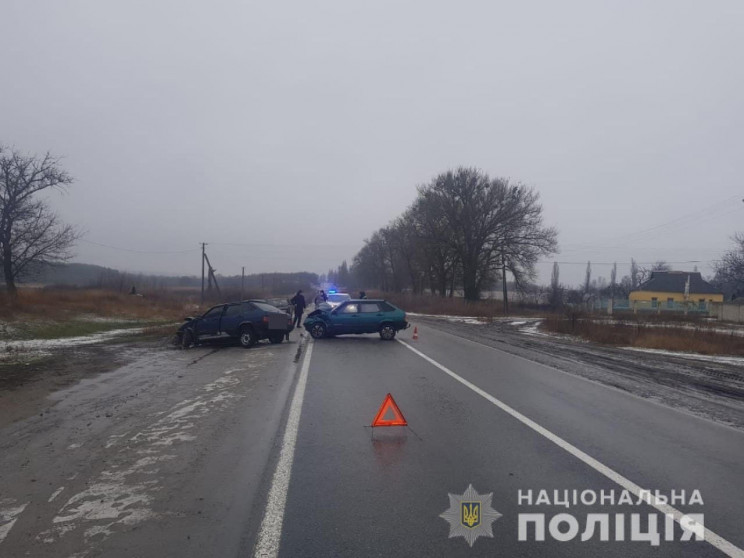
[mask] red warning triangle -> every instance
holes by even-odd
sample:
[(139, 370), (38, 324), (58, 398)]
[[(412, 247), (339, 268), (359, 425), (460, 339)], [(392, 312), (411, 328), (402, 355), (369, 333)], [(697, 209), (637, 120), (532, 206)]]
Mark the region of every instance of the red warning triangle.
[[(384, 426), (407, 426), (407, 423), (395, 401), (390, 393), (388, 393), (372, 423), (371, 427)], [(391, 419), (386, 419), (384, 418), (388, 411), (392, 411), (394, 417)]]

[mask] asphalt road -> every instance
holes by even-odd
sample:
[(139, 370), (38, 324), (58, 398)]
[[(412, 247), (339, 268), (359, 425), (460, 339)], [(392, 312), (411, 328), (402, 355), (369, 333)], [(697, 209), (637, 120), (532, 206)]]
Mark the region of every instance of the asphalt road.
[[(699, 490), (705, 505), (679, 506), (683, 513), (704, 513), (706, 527), (736, 547), (744, 546), (742, 523), (744, 516), (744, 436), (741, 432), (637, 397), (428, 327), (419, 327), (420, 340), (410, 341), (410, 331), (403, 335), (404, 343), (384, 343), (373, 337), (322, 340), (314, 343), (278, 551), (280, 556), (718, 556), (725, 555), (708, 542), (661, 542), (657, 548), (641, 541), (602, 541), (598, 531), (589, 541), (518, 541), (519, 513), (544, 513), (548, 519), (560, 513), (574, 513), (583, 531), (589, 513), (625, 514), (640, 513), (645, 531), (647, 515), (661, 513), (647, 505), (541, 506), (519, 505), (519, 491), (541, 491), (588, 490), (621, 493), (624, 488), (471, 388), (478, 388), (642, 488), (671, 492)], [(504, 516), (493, 523), (493, 538), (479, 538), (471, 549), (463, 537), (448, 538), (449, 524), (438, 516), (449, 507), (448, 493), (461, 495), (470, 484), (480, 493), (493, 493), (492, 507)], [(410, 427), (368, 428), (377, 409), (387, 392), (392, 392)], [(473, 385), (469, 387), (444, 371), (437, 363)]]
[(295, 334), (293, 342), (276, 345), (262, 344), (249, 350), (238, 347), (211, 348), (203, 347), (186, 351), (159, 349), (131, 349), (130, 365), (81, 381), (74, 387), (52, 394), (48, 406), (39, 414), (0, 429), (0, 557), (108, 557), (243, 556), (252, 543), (244, 539), (262, 489), (263, 479), (297, 367), (293, 360), (299, 345)]
[[(744, 432), (422, 324), (417, 341), (411, 340), (411, 330), (401, 333), (398, 342), (383, 342), (375, 335), (308, 341), (295, 363), (299, 342), (256, 347), (144, 352), (133, 356), (131, 364), (54, 394), (55, 402), (42, 414), (0, 429), (0, 556), (353, 556), (737, 556), (744, 545)], [(674, 523), (667, 542), (664, 513), (676, 512), (662, 505), (619, 503), (622, 491), (636, 487), (686, 495), (686, 502), (671, 503), (678, 512), (704, 514), (707, 541), (680, 541), (682, 529)], [(481, 524), (462, 532), (476, 534), (472, 548), (463, 536), (450, 537), (450, 523), (440, 516), (471, 486), (480, 495), (492, 493), (491, 506), (500, 515), (493, 523), (485, 517), (487, 500), (471, 497), (482, 505)], [(408, 427), (369, 427), (386, 394), (392, 393), (407, 421)], [(536, 542), (533, 522), (523, 542), (519, 540), (519, 514), (545, 514), (545, 540)], [(555, 504), (554, 493), (585, 494), (613, 494), (616, 500), (566, 506)], [(658, 518), (659, 546), (633, 536), (633, 513), (646, 533), (650, 516)], [(550, 519), (568, 513), (580, 528), (568, 541), (557, 541), (569, 522), (550, 530)], [(609, 540), (599, 540), (603, 514), (608, 514)], [(617, 515), (624, 516), (623, 541), (616, 535)], [(549, 494), (551, 505), (535, 502), (542, 489)], [(581, 535), (589, 524), (597, 529), (583, 542)], [(688, 501), (696, 489), (705, 503)], [(531, 489), (534, 501), (519, 500)]]

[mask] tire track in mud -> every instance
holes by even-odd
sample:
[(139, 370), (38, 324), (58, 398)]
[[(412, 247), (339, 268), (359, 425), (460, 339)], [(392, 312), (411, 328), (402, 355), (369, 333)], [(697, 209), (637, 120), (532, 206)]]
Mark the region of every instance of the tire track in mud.
[(221, 347), (216, 347), (205, 353), (205, 354), (201, 355), (187, 364), (186, 366), (188, 367), (198, 363), (209, 356), (213, 355), (220, 351)]

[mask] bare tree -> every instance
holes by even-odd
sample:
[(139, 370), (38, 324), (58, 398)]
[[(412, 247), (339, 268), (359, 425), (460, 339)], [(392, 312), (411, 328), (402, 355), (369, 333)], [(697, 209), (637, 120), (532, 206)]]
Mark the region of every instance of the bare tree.
[(413, 208), (409, 208), (402, 216), (394, 220), (390, 226), (392, 238), (398, 257), (401, 261), (400, 270), (408, 275), (407, 279), (413, 292), (418, 293), (423, 292), (426, 275), (430, 267), (423, 244), (423, 240)]
[(589, 293), (591, 289), (591, 264), (588, 260), (586, 270), (585, 279), (583, 287), (583, 294), (585, 295)]
[(735, 244), (734, 248), (725, 252), (722, 258), (715, 265), (715, 275), (713, 281), (714, 284), (725, 292), (727, 296), (736, 297), (744, 296), (744, 233), (737, 233), (732, 238)]
[(360, 283), (365, 286), (378, 288), (384, 291), (389, 291), (393, 283), (389, 258), (390, 252), (389, 248), (386, 244), (386, 236), (383, 232), (383, 228), (373, 233), (369, 239), (366, 239), (364, 245), (354, 258), (352, 265), (352, 270), (353, 274)]
[(631, 258), (631, 270), (630, 274), (631, 288), (633, 290), (637, 289), (640, 283), (640, 273), (639, 268), (635, 259)]
[(550, 287), (548, 297), (549, 304), (555, 309), (563, 305), (563, 288), (560, 283), (559, 276), (559, 267), (558, 262), (554, 262), (554, 263), (551, 275)]
[(542, 225), (542, 210), (537, 193), (524, 185), (511, 183), (505, 179), (490, 179), (488, 175), (476, 169), (462, 167), (439, 175), (428, 184), (419, 187), (417, 198), (401, 217), (373, 234), (353, 259), (354, 274), (368, 284), (398, 291), (409, 286), (416, 292), (422, 292), (427, 281), (431, 291), (446, 297), (447, 289), (451, 297), (457, 285), (462, 285), (466, 300), (477, 300), (483, 289), (496, 283), (500, 275), (505, 288), (507, 271), (513, 275), (517, 289), (521, 290), (533, 281), (539, 256), (554, 253), (557, 246), (555, 229)]
[(642, 267), (638, 268), (639, 286), (647, 281), (651, 278), (652, 273), (657, 272), (667, 272), (672, 271), (671, 267), (666, 261), (662, 260), (658, 260), (650, 266), (652, 267)]
[(459, 258), (456, 248), (456, 243), (452, 241), (452, 234), (443, 216), (437, 212), (433, 206), (425, 202), (423, 197), (419, 196), (412, 205), (409, 213), (414, 221), (419, 237), (419, 244), (422, 254), (422, 265), (427, 271), (429, 275), (429, 282), (432, 292), (438, 291), (441, 297), (446, 297), (449, 287), (451, 297), (458, 274)]
[(0, 148), (0, 255), (7, 292), (12, 296), (17, 294), (16, 281), (31, 271), (34, 266), (63, 262), (71, 257), (70, 249), (80, 235), (73, 226), (61, 223), (55, 213), (49, 209), (46, 201), (36, 198), (38, 193), (49, 189), (65, 190), (72, 182), (72, 178), (59, 166), (59, 160), (47, 153), (43, 156), (25, 155), (14, 149)]
[(617, 294), (624, 298), (627, 298), (633, 289), (632, 284), (632, 280), (630, 276), (626, 275), (621, 279), (619, 283), (616, 287)]
[(448, 244), (454, 249), (462, 274), (464, 295), (467, 300), (477, 300), (483, 287), (493, 281), (500, 271), (504, 275), (507, 270), (511, 272), (517, 285), (524, 284), (535, 277), (535, 265), (539, 256), (554, 253), (557, 245), (555, 229), (543, 225), (539, 195), (529, 187), (500, 178), (493, 179), (477, 169), (461, 167), (441, 174), (419, 190), (420, 201), (428, 208), (426, 214), (444, 225)]

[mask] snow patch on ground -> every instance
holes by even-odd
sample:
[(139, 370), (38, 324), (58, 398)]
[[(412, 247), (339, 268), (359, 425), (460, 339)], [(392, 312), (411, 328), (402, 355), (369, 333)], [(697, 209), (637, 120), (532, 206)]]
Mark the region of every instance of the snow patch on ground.
[(744, 366), (744, 357), (725, 356), (715, 355), (706, 355), (694, 353), (669, 351), (656, 349), (652, 349), (632, 347), (621, 347), (625, 350), (677, 357), (687, 358), (697, 360), (729, 364), (740, 366)]
[[(134, 435), (122, 434), (111, 435), (105, 447), (119, 446), (119, 450), (107, 469), (91, 480), (85, 489), (71, 496), (59, 510), (53, 520), (53, 527), (39, 534), (37, 540), (49, 544), (56, 544), (69, 533), (80, 530), (87, 542), (107, 537), (123, 526), (133, 526), (158, 516), (152, 509), (154, 493), (162, 489), (157, 475), (161, 464), (178, 458), (171, 448), (196, 440), (196, 425), (205, 418), (226, 409), (234, 401), (245, 396), (234, 393), (234, 389), (241, 381), (239, 377), (227, 374), (235, 370), (228, 370), (218, 379), (203, 386), (196, 397), (175, 404), (147, 427)], [(7, 517), (11, 519), (23, 511), (18, 506), (4, 510), (0, 500), (0, 530), (5, 527), (1, 521)]]
[(37, 339), (10, 341), (0, 341), (0, 360), (15, 357), (14, 353), (36, 352), (46, 354), (52, 349), (65, 348), (95, 344), (107, 341), (124, 335), (141, 333), (145, 328), (126, 328), (102, 332), (85, 336), (61, 338), (49, 339)]
[(546, 333), (539, 330), (540, 321), (535, 321), (537, 322), (532, 323), (526, 327), (520, 328), (518, 333), (522, 333), (528, 335), (549, 337), (550, 335)]
[(448, 320), (448, 321), (455, 322), (471, 324), (477, 325), (487, 323), (487, 321), (485, 318), (473, 317), (449, 317), (449, 316), (444, 318)]
[(477, 324), (487, 323), (487, 318), (471, 316), (463, 316), (441, 315), (423, 314), (407, 312), (407, 316), (441, 319), (453, 322)]
[(12, 336), (16, 334), (19, 330), (15, 327), (6, 322), (0, 322), (0, 337), (7, 336)]
[(636, 326), (640, 324), (643, 328), (676, 329), (682, 329), (707, 333), (715, 333), (725, 335), (731, 335), (744, 336), (744, 328), (733, 325), (730, 327), (713, 327), (709, 321), (704, 325), (686, 322), (654, 322), (646, 321), (640, 322), (618, 319), (619, 320), (607, 319), (591, 319), (590, 323), (617, 325)]

